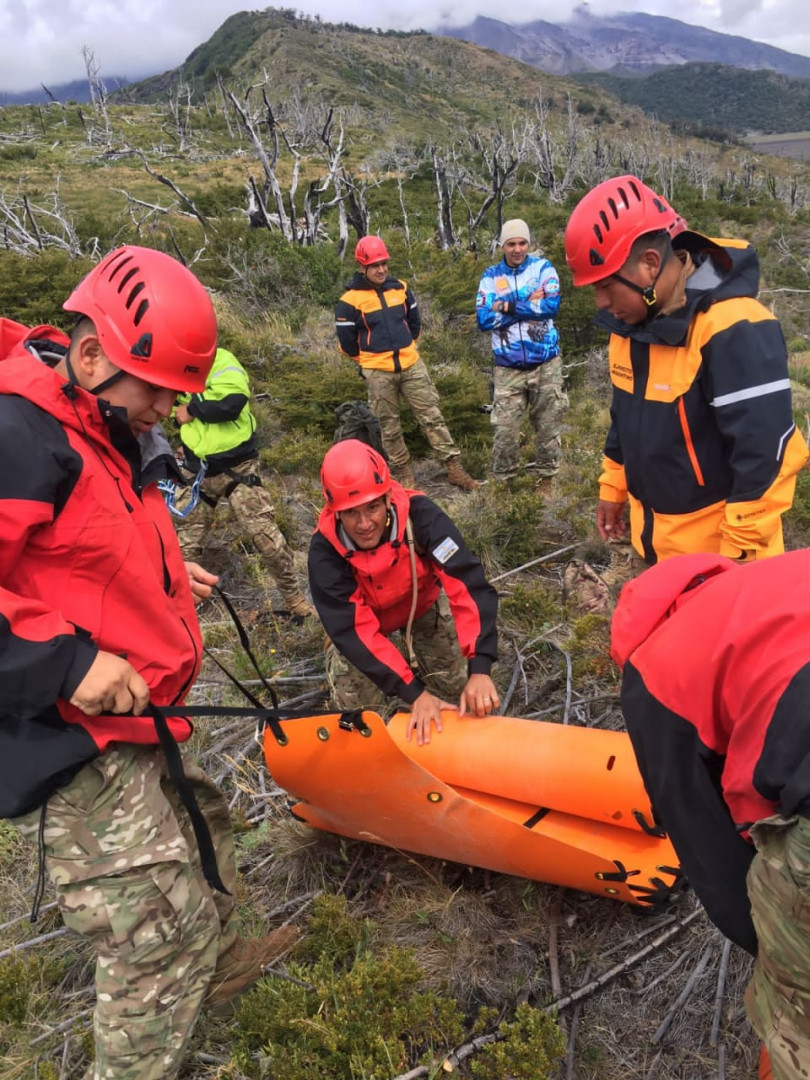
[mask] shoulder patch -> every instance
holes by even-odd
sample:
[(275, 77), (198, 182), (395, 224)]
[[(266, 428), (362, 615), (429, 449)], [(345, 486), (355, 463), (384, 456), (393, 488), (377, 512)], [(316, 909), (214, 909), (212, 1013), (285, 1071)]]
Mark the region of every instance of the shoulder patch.
[(433, 557), (438, 562), (443, 565), (459, 550), (459, 546), (451, 537), (447, 537), (435, 547), (431, 553)]

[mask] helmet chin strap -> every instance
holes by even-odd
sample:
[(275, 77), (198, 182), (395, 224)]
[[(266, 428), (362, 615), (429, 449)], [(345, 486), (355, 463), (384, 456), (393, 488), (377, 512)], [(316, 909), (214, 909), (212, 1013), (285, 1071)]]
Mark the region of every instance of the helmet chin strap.
[(632, 290), (640, 294), (650, 312), (658, 303), (658, 298), (656, 289), (656, 285), (669, 259), (670, 253), (669, 248), (664, 254), (658, 271), (652, 283), (645, 287), (640, 286), (617, 273), (613, 275), (613, 278)]
[[(97, 396), (121, 380), (127, 373), (119, 368), (106, 379), (92, 388), (85, 388), (87, 392)], [(69, 351), (65, 356), (65, 364), (68, 375), (68, 382), (71, 387), (81, 386), (76, 376), (70, 360)]]

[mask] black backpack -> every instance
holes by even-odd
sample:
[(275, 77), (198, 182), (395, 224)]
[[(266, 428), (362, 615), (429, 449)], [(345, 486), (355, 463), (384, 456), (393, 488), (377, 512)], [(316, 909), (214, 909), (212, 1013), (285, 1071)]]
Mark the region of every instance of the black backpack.
[(335, 409), (337, 421), (334, 437), (335, 443), (348, 439), (357, 439), (369, 445), (379, 453), (387, 460), (383, 446), (380, 421), (372, 411), (366, 401), (354, 400), (339, 404)]

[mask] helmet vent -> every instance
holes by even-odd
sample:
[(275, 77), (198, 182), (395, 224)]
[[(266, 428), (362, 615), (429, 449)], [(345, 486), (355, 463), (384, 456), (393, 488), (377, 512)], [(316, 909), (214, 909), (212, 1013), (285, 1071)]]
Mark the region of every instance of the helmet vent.
[(119, 283), (118, 286), (118, 291), (120, 294), (133, 276), (138, 273), (138, 268), (132, 267), (127, 272)]
[(139, 304), (133, 320), (135, 326), (137, 327), (149, 308), (149, 304), (148, 300), (144, 299)]
[(115, 259), (115, 257), (111, 258), (110, 263), (112, 269), (109, 275), (109, 281), (112, 282), (121, 269), (134, 259), (132, 255), (128, 254), (124, 251), (121, 251)]

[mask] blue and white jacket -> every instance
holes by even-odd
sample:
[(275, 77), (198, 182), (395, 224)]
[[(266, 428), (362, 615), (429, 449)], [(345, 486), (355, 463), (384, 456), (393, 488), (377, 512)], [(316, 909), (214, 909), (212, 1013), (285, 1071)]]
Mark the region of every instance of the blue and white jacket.
[[(476, 302), (476, 315), (480, 331), (491, 331), (494, 365), (522, 369), (536, 367), (559, 355), (559, 335), (553, 321), (559, 309), (560, 287), (558, 275), (552, 264), (544, 257), (528, 255), (520, 267), (512, 268), (503, 260), (485, 270), (479, 285)], [(499, 300), (508, 302), (508, 311), (493, 311), (493, 304)]]

